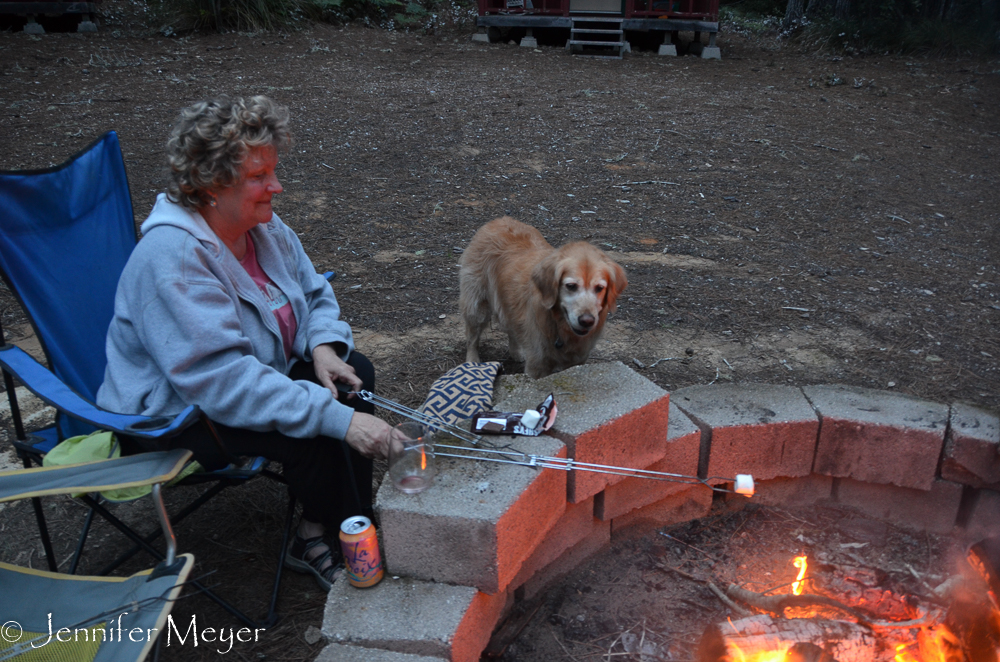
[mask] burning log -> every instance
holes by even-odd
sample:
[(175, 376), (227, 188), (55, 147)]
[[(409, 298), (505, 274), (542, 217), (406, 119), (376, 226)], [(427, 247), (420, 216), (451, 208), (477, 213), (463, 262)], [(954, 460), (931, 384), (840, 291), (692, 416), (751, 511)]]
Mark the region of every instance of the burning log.
[[(856, 662), (891, 661), (894, 656), (893, 650), (887, 648), (885, 639), (877, 636), (869, 629), (853, 622), (822, 619), (773, 619), (768, 613), (712, 625), (704, 633), (699, 646), (699, 662), (781, 662), (800, 658), (815, 660), (833, 658), (834, 662)], [(795, 646), (799, 644), (810, 644), (819, 648), (830, 658), (824, 658), (809, 647)], [(813, 656), (803, 655), (803, 651), (813, 651)], [(794, 647), (794, 651), (789, 656), (789, 650)]]
[(897, 620), (916, 619), (920, 612), (919, 605), (915, 597), (907, 593), (883, 571), (877, 569), (828, 563), (816, 564), (810, 580), (815, 589), (827, 594), (835, 595), (845, 604), (854, 609), (868, 613), (879, 619)]
[(821, 606), (832, 608), (849, 614), (860, 621), (869, 620), (864, 615), (836, 600), (823, 596), (810, 594), (792, 595), (766, 595), (743, 589), (735, 585), (729, 585), (726, 592), (731, 597), (753, 607), (779, 615), (783, 614), (785, 609), (793, 607), (803, 608)]

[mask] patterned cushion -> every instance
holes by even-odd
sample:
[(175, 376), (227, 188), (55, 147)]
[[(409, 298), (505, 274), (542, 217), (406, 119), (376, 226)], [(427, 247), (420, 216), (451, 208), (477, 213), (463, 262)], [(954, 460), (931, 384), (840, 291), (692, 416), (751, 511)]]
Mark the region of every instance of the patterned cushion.
[(425, 401), (419, 409), (423, 413), (433, 416), (449, 423), (455, 423), (462, 419), (471, 418), (476, 412), (491, 407), (495, 380), (500, 370), (500, 362), (462, 363), (438, 378), (432, 385)]

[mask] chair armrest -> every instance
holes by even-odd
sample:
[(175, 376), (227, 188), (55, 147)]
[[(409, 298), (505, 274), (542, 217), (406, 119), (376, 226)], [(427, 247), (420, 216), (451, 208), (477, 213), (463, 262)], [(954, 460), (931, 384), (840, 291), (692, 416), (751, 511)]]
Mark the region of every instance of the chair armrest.
[(18, 347), (13, 345), (5, 345), (0, 348), (0, 366), (17, 377), (28, 389), (43, 401), (64, 413), (99, 428), (123, 434), (147, 438), (169, 437), (181, 431), (200, 418), (201, 412), (197, 406), (189, 406), (174, 417), (151, 417), (136, 415), (119, 414), (103, 410), (91, 403), (67, 386), (52, 372)]
[(0, 503), (4, 502), (49, 495), (86, 493), (163, 483), (175, 478), (192, 456), (191, 450), (175, 449), (170, 451), (149, 452), (118, 458), (78, 464), (15, 470), (0, 473)]

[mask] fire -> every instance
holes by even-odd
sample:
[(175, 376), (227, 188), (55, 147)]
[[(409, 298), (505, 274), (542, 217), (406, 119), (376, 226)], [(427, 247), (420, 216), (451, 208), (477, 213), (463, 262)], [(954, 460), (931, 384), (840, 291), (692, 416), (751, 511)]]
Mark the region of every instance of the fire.
[(900, 644), (896, 646), (895, 662), (948, 662), (955, 657), (949, 652), (956, 649), (959, 644), (952, 633), (944, 625), (936, 628), (922, 628), (915, 643), (907, 644)]
[(422, 471), (426, 470), (427, 466), (427, 461), (425, 449), (425, 445), (421, 443), (420, 448), (421, 456), (421, 469)]
[(731, 662), (785, 662), (787, 657), (788, 646), (772, 650), (761, 651), (747, 656), (734, 642), (730, 647), (731, 654), (730, 658)]
[(804, 588), (804, 583), (803, 579), (807, 571), (807, 556), (798, 556), (793, 561), (793, 566), (799, 569), (799, 571), (795, 581), (792, 584), (792, 591), (794, 595), (802, 595)]

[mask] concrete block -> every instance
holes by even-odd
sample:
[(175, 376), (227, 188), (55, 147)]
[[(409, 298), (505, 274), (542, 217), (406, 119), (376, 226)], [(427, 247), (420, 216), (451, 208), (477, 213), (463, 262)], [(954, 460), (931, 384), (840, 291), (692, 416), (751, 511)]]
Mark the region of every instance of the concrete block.
[(706, 46), (701, 49), (701, 60), (722, 60), (722, 52), (718, 46)]
[(552, 562), (536, 573), (522, 585), (520, 593), (521, 599), (530, 600), (537, 596), (553, 583), (575, 569), (592, 556), (610, 545), (611, 533), (610, 523), (598, 523), (589, 535), (568, 549)]
[(473, 43), (490, 43), (490, 40), (488, 34), (484, 32), (478, 32), (473, 34), (472, 39)]
[(941, 478), (981, 488), (990, 487), (1000, 490), (1000, 417), (993, 412), (962, 403), (956, 403), (951, 406), (950, 420), (941, 467)]
[(538, 46), (537, 40), (534, 36), (526, 35), (520, 39), (519, 45), (522, 47), (537, 48)]
[(789, 478), (779, 478), (757, 482), (755, 486), (755, 494), (750, 500), (753, 504), (788, 508), (807, 507), (821, 501), (832, 499), (832, 489), (834, 478), (817, 474), (811, 474), (805, 477)]
[(324, 636), (332, 643), (434, 658), (442, 658), (455, 662), (477, 662), (507, 602), (507, 593), (489, 595), (468, 586), (455, 586), (406, 578), (394, 579), (387, 577), (371, 588), (357, 589), (345, 581), (335, 582), (328, 597), (321, 630)]
[[(490, 594), (504, 590), (528, 557), (565, 510), (567, 473), (563, 471), (439, 457), (434, 484), (423, 493), (409, 496), (396, 490), (388, 480), (382, 482), (376, 498), (386, 568), (391, 574), (475, 587)], [(535, 437), (503, 437), (503, 442), (522, 452), (546, 456), (565, 457), (565, 445), (550, 436)]]
[(663, 56), (678, 56), (676, 45), (672, 44), (662, 44), (659, 46), (658, 55)]
[(923, 530), (937, 534), (950, 534), (956, 523), (963, 490), (962, 485), (942, 480), (934, 480), (929, 490), (925, 490), (862, 482), (850, 479), (840, 479), (835, 486), (836, 498), (838, 502), (858, 509), (868, 515), (914, 530)]
[[(609, 486), (596, 495), (594, 515), (602, 520), (609, 521), (635, 509), (660, 501), (670, 495), (690, 488), (690, 483), (662, 481), (643, 478), (627, 478), (620, 482)], [(648, 470), (693, 476), (697, 475), (702, 433), (699, 427), (672, 402), (669, 409), (668, 431), (664, 442), (666, 447), (663, 459), (648, 467), (643, 467)]]
[[(566, 443), (570, 457), (582, 462), (643, 469), (663, 458), (665, 451), (663, 440), (667, 430), (669, 411), (669, 394), (620, 362), (598, 364), (585, 364), (536, 380), (521, 374), (501, 377), (494, 393), (495, 409), (514, 412), (537, 406), (548, 394), (555, 393), (558, 413), (554, 426), (546, 433)], [(598, 473), (573, 471), (568, 478), (568, 500), (573, 503), (579, 503), (603, 490), (607, 486), (622, 481), (624, 477)]]
[(896, 393), (841, 385), (804, 386), (803, 391), (820, 415), (821, 425), (813, 472), (865, 482), (887, 484), (929, 491), (934, 481), (950, 410), (947, 406)]
[(98, 32), (98, 28), (96, 24), (92, 21), (86, 20), (81, 20), (77, 27), (77, 32), (82, 33), (94, 33)]
[(314, 662), (439, 662), (447, 658), (407, 654), (383, 650), (338, 644), (330, 644), (324, 648), (316, 658)]
[(24, 33), (36, 35), (45, 34), (45, 31), (42, 25), (36, 22), (33, 17), (29, 17), (28, 21), (25, 25), (23, 29)]
[(645, 507), (634, 510), (611, 521), (611, 538), (615, 540), (643, 534), (652, 529), (681, 523), (706, 516), (712, 508), (713, 492), (710, 488), (698, 485), (671, 495), (660, 501)]
[(565, 552), (593, 534), (599, 529), (606, 529), (604, 537), (608, 538), (610, 527), (608, 523), (602, 522), (594, 516), (594, 496), (580, 503), (568, 505), (562, 517), (549, 531), (528, 559), (522, 565), (520, 570), (510, 586), (514, 588), (520, 587), (534, 575), (550, 564)]
[(728, 384), (684, 388), (673, 393), (673, 402), (708, 433), (708, 448), (702, 447), (702, 467), (708, 477), (719, 476), (732, 479), (738, 474), (750, 474), (757, 480), (808, 475), (811, 471), (820, 421), (799, 388), (774, 385), (732, 385)]
[(970, 516), (966, 526), (966, 536), (976, 541), (984, 537), (999, 535), (1000, 531), (1000, 491), (985, 490), (979, 490)]

